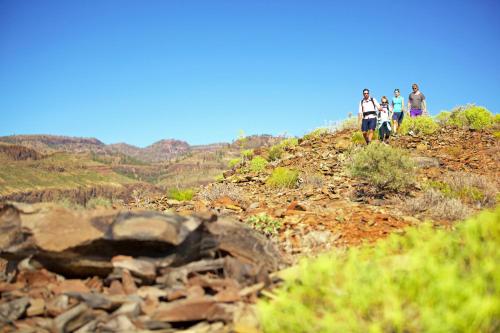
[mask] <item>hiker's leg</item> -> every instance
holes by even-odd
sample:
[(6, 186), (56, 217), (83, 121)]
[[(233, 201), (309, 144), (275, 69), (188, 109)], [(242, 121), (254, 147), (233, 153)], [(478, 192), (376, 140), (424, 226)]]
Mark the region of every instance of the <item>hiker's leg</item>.
[(371, 128), (368, 132), (368, 139), (367, 144), (368, 144), (372, 141), (374, 132), (373, 128), (372, 130)]
[(364, 140), (365, 138), (365, 143), (367, 144), (369, 143), (368, 132), (366, 131), (361, 133), (363, 133)]
[(377, 119), (375, 118), (371, 118), (367, 120), (368, 126), (368, 131), (369, 129), (368, 135), (368, 139), (370, 141), (366, 143), (370, 143), (372, 141), (374, 133), (374, 131), (376, 128), (377, 123)]

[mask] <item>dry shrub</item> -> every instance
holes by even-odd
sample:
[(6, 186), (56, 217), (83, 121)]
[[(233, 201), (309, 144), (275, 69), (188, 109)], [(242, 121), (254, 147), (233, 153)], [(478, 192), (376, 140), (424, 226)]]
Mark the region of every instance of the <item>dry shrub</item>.
[(234, 201), (238, 201), (238, 202), (242, 201), (243, 195), (242, 190), (234, 184), (224, 183), (216, 183), (205, 187), (198, 193), (198, 197), (204, 200), (209, 201), (214, 201), (223, 197), (227, 197)]
[(449, 186), (450, 190), (450, 196), (460, 199), (468, 203), (477, 205), (478, 208), (485, 207), (492, 207), (496, 204), (498, 191), (493, 182), (487, 178), (481, 175), (462, 172), (458, 172), (450, 175), (446, 180), (446, 182)]
[(315, 188), (320, 188), (322, 187), (324, 183), (324, 179), (322, 175), (318, 173), (306, 173), (301, 177), (299, 178), (299, 182), (300, 182), (302, 186), (311, 186)]
[(420, 197), (406, 201), (406, 208), (411, 213), (425, 213), (431, 217), (436, 219), (453, 220), (460, 220), (465, 218), (471, 214), (471, 210), (458, 199), (445, 197), (441, 192), (433, 189), (429, 189)]

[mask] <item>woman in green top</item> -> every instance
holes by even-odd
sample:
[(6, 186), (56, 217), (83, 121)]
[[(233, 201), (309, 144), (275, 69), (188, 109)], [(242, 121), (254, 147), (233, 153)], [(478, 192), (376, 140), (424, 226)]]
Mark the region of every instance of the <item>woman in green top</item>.
[(392, 98), (392, 102), (393, 114), (392, 118), (394, 130), (394, 132), (392, 133), (396, 134), (399, 126), (400, 126), (403, 120), (404, 114), (404, 99), (401, 95), (400, 97), (400, 93), (399, 89), (395, 89), (394, 91), (394, 95), (396, 95)]

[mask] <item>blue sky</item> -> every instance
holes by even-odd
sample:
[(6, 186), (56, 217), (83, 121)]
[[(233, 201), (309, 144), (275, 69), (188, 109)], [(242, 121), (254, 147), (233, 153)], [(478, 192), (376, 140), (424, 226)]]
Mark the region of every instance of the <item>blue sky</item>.
[(500, 57), (500, 1), (253, 1), (100, 0), (70, 1), (0, 0), (0, 135), (23, 134), (48, 134), (95, 137), (106, 143), (125, 142), (143, 147), (163, 138), (175, 138), (198, 144), (233, 140), (242, 129), (246, 134), (278, 134), (301, 135), (327, 122), (342, 119), (350, 112), (356, 112), (362, 89), (368, 86), (374, 96), (391, 95), (394, 88), (399, 87), (406, 99), (413, 82), (417, 82), (426, 96), (431, 114), (470, 102), (483, 105), (498, 114), (500, 108), (500, 67), (497, 62)]

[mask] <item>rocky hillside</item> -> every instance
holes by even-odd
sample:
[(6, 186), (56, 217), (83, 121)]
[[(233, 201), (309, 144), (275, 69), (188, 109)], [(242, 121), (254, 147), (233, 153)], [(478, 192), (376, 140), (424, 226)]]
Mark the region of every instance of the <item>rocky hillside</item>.
[[(497, 204), (500, 184), (499, 142), (497, 132), (490, 130), (468, 130), (443, 125), (430, 134), (398, 136), (388, 145), (373, 143), (367, 147), (359, 143), (359, 132), (348, 128), (333, 133), (318, 131), (299, 140), (253, 150), (253, 154), (246, 154), (217, 182), (202, 187), (191, 201), (176, 201), (163, 196), (134, 197), (123, 210), (72, 211), (50, 204), (27, 205), (12, 203), (0, 203), (0, 261), (0, 323), (6, 327), (5, 332), (38, 330), (42, 332), (127, 331), (200, 332), (259, 332), (254, 306), (258, 297), (276, 297), (269, 289), (294, 269), (278, 271), (302, 258), (333, 248), (346, 248), (375, 241), (393, 234), (404, 234), (407, 226), (420, 224), (430, 218), (436, 227), (449, 228), (456, 220)], [(399, 187), (385, 187), (371, 179), (357, 176), (351, 167), (358, 157), (368, 152), (378, 163), (366, 163), (393, 167), (369, 169), (376, 173), (410, 181)], [(397, 174), (398, 170), (412, 170), (405, 175)]]
[[(472, 131), (443, 126), (433, 135), (411, 136), (400, 136), (391, 142), (391, 146), (401, 148), (409, 154), (417, 167), (414, 174), (415, 184), (405, 193), (381, 193), (370, 187), (368, 183), (352, 176), (348, 170), (351, 155), (361, 148), (354, 139), (356, 131), (351, 129), (317, 135), (301, 140), (297, 146), (287, 147), (281, 158), (268, 164), (258, 172), (251, 171), (251, 161), (237, 165), (231, 170), (224, 173), (224, 179), (203, 188), (192, 202), (178, 202), (162, 197), (137, 205), (160, 210), (173, 210), (183, 213), (209, 210), (224, 215), (229, 215), (260, 228), (276, 228), (275, 236), (283, 251), (293, 254), (320, 250), (334, 246), (349, 246), (375, 240), (395, 232), (401, 232), (407, 226), (430, 218), (444, 225), (457, 218), (456, 214), (470, 214), (474, 211), (494, 205), (497, 199), (500, 178), (499, 141), (491, 131)], [(269, 185), (268, 181), (273, 171), (280, 167), (298, 171), (297, 183), (290, 187), (275, 188)], [(458, 186), (457, 199), (447, 199), (445, 188), (450, 196), (455, 193), (451, 189)], [(268, 158), (269, 148), (256, 151), (263, 157)], [(467, 191), (476, 193), (478, 200), (472, 199), (466, 195)], [(442, 197), (434, 192), (440, 188), (446, 194)]]

